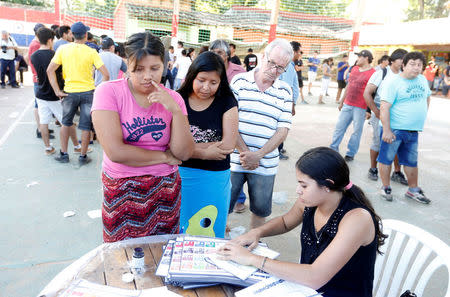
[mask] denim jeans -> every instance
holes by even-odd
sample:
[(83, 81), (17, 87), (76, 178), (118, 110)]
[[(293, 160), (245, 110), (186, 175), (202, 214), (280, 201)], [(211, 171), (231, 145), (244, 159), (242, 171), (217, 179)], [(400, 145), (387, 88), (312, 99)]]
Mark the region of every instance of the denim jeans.
[(272, 197), (275, 175), (267, 176), (250, 173), (236, 172), (231, 172), (231, 197), (229, 213), (233, 212), (233, 209), (240, 193), (245, 182), (247, 182), (249, 193), (250, 210), (254, 214), (261, 217), (266, 217), (271, 214), (272, 206)]
[(237, 200), (236, 203), (239, 203), (244, 204), (246, 199), (246, 196), (243, 190), (243, 189), (242, 187)]
[(88, 131), (92, 129), (91, 115), (90, 113), (92, 105), (93, 97), (93, 89), (92, 91), (71, 93), (67, 93), (69, 95), (62, 100), (63, 113), (62, 124), (65, 126), (69, 127), (73, 125), (73, 119), (78, 108), (80, 108), (80, 118), (78, 126), (78, 129)]
[(348, 149), (346, 155), (352, 157), (358, 152), (361, 137), (365, 119), (365, 109), (358, 107), (348, 105), (344, 104), (339, 116), (333, 136), (332, 141), (330, 148), (336, 151), (339, 151), (339, 146), (342, 140), (349, 125), (353, 122), (353, 132), (347, 146)]
[[(393, 129), (392, 131), (396, 138), (392, 143), (387, 143), (382, 140), (381, 142), (380, 151), (377, 160), (380, 163), (387, 165), (391, 165), (396, 155), (398, 155), (400, 165), (411, 167), (417, 167), (418, 153), (418, 131), (397, 130)], [(380, 132), (380, 138), (383, 131), (381, 127)]]
[(15, 65), (14, 60), (12, 60), (0, 59), (1, 69), (1, 85), (5, 86), (5, 77), (7, 70), (8, 66), (9, 68), (9, 78), (11, 85), (12, 86), (13, 86), (17, 85), (16, 78), (15, 73), (16, 75)]

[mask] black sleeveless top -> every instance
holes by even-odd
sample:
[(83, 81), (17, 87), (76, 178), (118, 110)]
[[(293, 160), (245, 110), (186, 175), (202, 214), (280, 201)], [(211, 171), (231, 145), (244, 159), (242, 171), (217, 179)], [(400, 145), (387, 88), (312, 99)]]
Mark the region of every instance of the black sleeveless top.
[[(324, 297), (372, 297), (374, 273), (374, 267), (376, 256), (377, 246), (376, 235), (374, 239), (368, 246), (361, 246), (351, 258), (332, 279), (317, 291), (322, 292)], [(318, 257), (328, 246), (334, 238), (338, 230), (339, 223), (346, 213), (355, 208), (366, 208), (351, 201), (347, 197), (343, 196), (337, 208), (330, 217), (327, 223), (316, 234), (314, 224), (314, 215), (317, 207), (305, 207), (303, 218), (303, 223), (301, 233), (301, 244), (302, 248), (300, 264), (312, 264)]]

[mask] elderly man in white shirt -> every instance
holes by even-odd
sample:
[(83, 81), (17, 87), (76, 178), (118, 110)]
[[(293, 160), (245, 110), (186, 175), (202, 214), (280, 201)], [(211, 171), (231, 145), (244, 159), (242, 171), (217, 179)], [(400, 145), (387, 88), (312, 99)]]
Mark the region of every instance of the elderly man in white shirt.
[(12, 88), (19, 88), (19, 87), (16, 81), (15, 72), (16, 74), (14, 61), (15, 57), (15, 50), (17, 50), (17, 44), (13, 38), (9, 34), (7, 31), (3, 30), (2, 33), (2, 37), (0, 43), (1, 49), (0, 53), (1, 69), (1, 88), (6, 88), (5, 80), (5, 76), (7, 71), (9, 71), (9, 78)]

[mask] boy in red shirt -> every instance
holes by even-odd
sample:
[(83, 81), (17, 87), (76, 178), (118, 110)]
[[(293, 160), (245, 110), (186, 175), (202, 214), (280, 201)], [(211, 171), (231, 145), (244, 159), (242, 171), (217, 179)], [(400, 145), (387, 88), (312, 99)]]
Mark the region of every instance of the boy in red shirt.
[(348, 149), (344, 159), (347, 161), (352, 161), (359, 148), (363, 128), (365, 119), (365, 114), (367, 106), (364, 99), (363, 94), (368, 81), (375, 70), (370, 64), (374, 58), (369, 50), (364, 50), (357, 54), (359, 56), (355, 67), (353, 67), (349, 78), (347, 87), (338, 107), (341, 112), (335, 129), (330, 147), (335, 151), (339, 151), (339, 146), (348, 127), (354, 121), (354, 130), (348, 143)]

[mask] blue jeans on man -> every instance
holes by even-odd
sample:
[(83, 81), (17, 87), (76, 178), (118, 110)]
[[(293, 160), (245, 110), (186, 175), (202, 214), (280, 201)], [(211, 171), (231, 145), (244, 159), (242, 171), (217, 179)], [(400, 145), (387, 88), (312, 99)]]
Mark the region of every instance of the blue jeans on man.
[[(417, 167), (418, 155), (418, 131), (397, 130), (393, 129), (392, 132), (395, 136), (395, 140), (391, 143), (386, 143), (385, 141), (381, 141), (380, 149), (379, 154), (377, 160), (380, 163), (387, 165), (391, 165), (396, 155), (398, 155), (400, 165), (411, 167)], [(380, 132), (380, 136), (382, 136), (383, 131), (381, 127)]]
[(348, 143), (346, 156), (354, 157), (358, 151), (362, 134), (362, 132), (365, 120), (365, 116), (366, 110), (359, 107), (352, 106), (344, 104), (340, 113), (338, 121), (333, 135), (332, 142), (330, 148), (336, 151), (339, 151), (339, 146), (342, 140), (349, 125), (353, 122), (353, 132), (350, 139)]
[(16, 77), (16, 72), (14, 60), (0, 59), (1, 65), (1, 84), (4, 88), (5, 84), (5, 76), (7, 72), (7, 71), (9, 67), (9, 79), (12, 87), (13, 86), (17, 86)]

